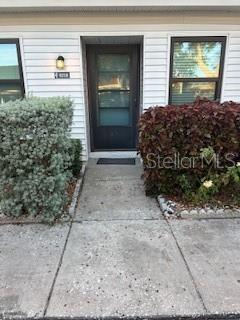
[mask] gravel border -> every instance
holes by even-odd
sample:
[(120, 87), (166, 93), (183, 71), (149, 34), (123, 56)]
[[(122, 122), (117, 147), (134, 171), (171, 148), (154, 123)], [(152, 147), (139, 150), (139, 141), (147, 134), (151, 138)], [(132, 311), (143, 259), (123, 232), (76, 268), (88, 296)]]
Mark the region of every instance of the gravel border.
[(231, 208), (227, 206), (219, 208), (220, 207), (195, 207), (191, 208), (185, 207), (183, 205), (173, 201), (169, 200), (162, 195), (158, 195), (157, 199), (159, 206), (164, 216), (169, 219), (208, 219), (231, 218), (240, 218), (240, 208)]

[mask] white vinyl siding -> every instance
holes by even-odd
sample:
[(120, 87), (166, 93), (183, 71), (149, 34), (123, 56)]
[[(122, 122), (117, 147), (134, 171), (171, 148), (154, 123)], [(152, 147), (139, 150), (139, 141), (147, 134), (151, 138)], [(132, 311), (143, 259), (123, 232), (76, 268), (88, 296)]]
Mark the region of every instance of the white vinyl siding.
[[(73, 37), (69, 34), (68, 39), (66, 36), (62, 38), (58, 38), (59, 34), (51, 34), (49, 39), (48, 33), (40, 34), (36, 32), (36, 34), (26, 34), (23, 40), (23, 46), (26, 76), (27, 77), (26, 81), (28, 90), (28, 94), (42, 97), (57, 96), (68, 96), (72, 98), (74, 102), (74, 115), (72, 129), (72, 138), (78, 138), (82, 141), (84, 149), (83, 154), (85, 160), (87, 156), (86, 119), (85, 108), (83, 97), (84, 93), (83, 82), (83, 74), (81, 64), (81, 50), (78, 37)], [(63, 55), (66, 62), (64, 71), (70, 72), (70, 79), (54, 79), (54, 72), (58, 71), (55, 65), (55, 61), (58, 55)]]
[(144, 38), (144, 63), (143, 86), (143, 109), (147, 108), (153, 105), (164, 105), (167, 100), (167, 87), (168, 83), (166, 82), (168, 70), (168, 39), (167, 35), (146, 34)]
[[(224, 26), (222, 32), (220, 26), (202, 26), (202, 31), (200, 26), (182, 25), (179, 32), (180, 27), (171, 25), (167, 26), (153, 25), (150, 30), (149, 26), (136, 25), (132, 26), (120, 25), (108, 25), (99, 27), (95, 26), (59, 26), (50, 25), (48, 26), (9, 26), (1, 27), (0, 38), (20, 38), (22, 45), (22, 56), (27, 94), (30, 94), (43, 97), (56, 96), (70, 96), (73, 100), (75, 105), (74, 118), (72, 129), (72, 136), (81, 139), (84, 147), (84, 159), (86, 159), (88, 154), (89, 136), (88, 119), (85, 93), (86, 77), (86, 71), (83, 76), (82, 59), (82, 55), (80, 43), (80, 37), (93, 36), (129, 36), (133, 35), (138, 36), (143, 36), (142, 100), (144, 109), (154, 105), (164, 105), (168, 103), (169, 69), (169, 63), (170, 49), (169, 40), (171, 36), (227, 36), (227, 42), (221, 101), (230, 100), (240, 101), (240, 26)], [(54, 79), (54, 74), (57, 70), (55, 67), (55, 60), (58, 55), (64, 55), (66, 66), (65, 70), (71, 73), (71, 79)]]
[(235, 33), (234, 31), (229, 37), (228, 42), (228, 50), (226, 54), (225, 63), (225, 69), (223, 83), (222, 100), (225, 101), (229, 100), (238, 101), (240, 102), (240, 32)]

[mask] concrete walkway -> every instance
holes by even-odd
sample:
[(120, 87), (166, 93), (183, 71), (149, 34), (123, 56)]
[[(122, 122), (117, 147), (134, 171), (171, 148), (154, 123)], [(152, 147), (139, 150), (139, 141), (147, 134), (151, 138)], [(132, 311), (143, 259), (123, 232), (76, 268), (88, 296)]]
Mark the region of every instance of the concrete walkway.
[(63, 318), (78, 317), (116, 317), (130, 316), (135, 317), (189, 315), (204, 315), (240, 313), (240, 219), (176, 220), (164, 221), (156, 201), (145, 197), (143, 184), (140, 178), (142, 166), (110, 166), (96, 165), (92, 159), (87, 169), (84, 185), (74, 223), (50, 227), (40, 224), (0, 225), (0, 316), (10, 317), (59, 317)]

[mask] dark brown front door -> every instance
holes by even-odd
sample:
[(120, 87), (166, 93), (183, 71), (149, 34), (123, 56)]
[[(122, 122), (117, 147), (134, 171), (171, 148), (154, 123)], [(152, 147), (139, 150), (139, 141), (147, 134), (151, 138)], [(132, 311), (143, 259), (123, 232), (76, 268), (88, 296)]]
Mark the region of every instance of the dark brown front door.
[(91, 144), (92, 150), (132, 150), (136, 148), (137, 132), (137, 124), (139, 112), (139, 46), (135, 45), (87, 45), (87, 52), (88, 85), (89, 97), (90, 120), (91, 130)]

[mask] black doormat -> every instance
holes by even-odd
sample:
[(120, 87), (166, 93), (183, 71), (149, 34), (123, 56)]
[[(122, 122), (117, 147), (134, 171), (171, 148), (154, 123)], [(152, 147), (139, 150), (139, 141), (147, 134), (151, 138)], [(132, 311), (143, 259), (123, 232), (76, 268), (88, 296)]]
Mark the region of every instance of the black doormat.
[(97, 164), (104, 165), (135, 165), (135, 158), (99, 158), (97, 162)]

